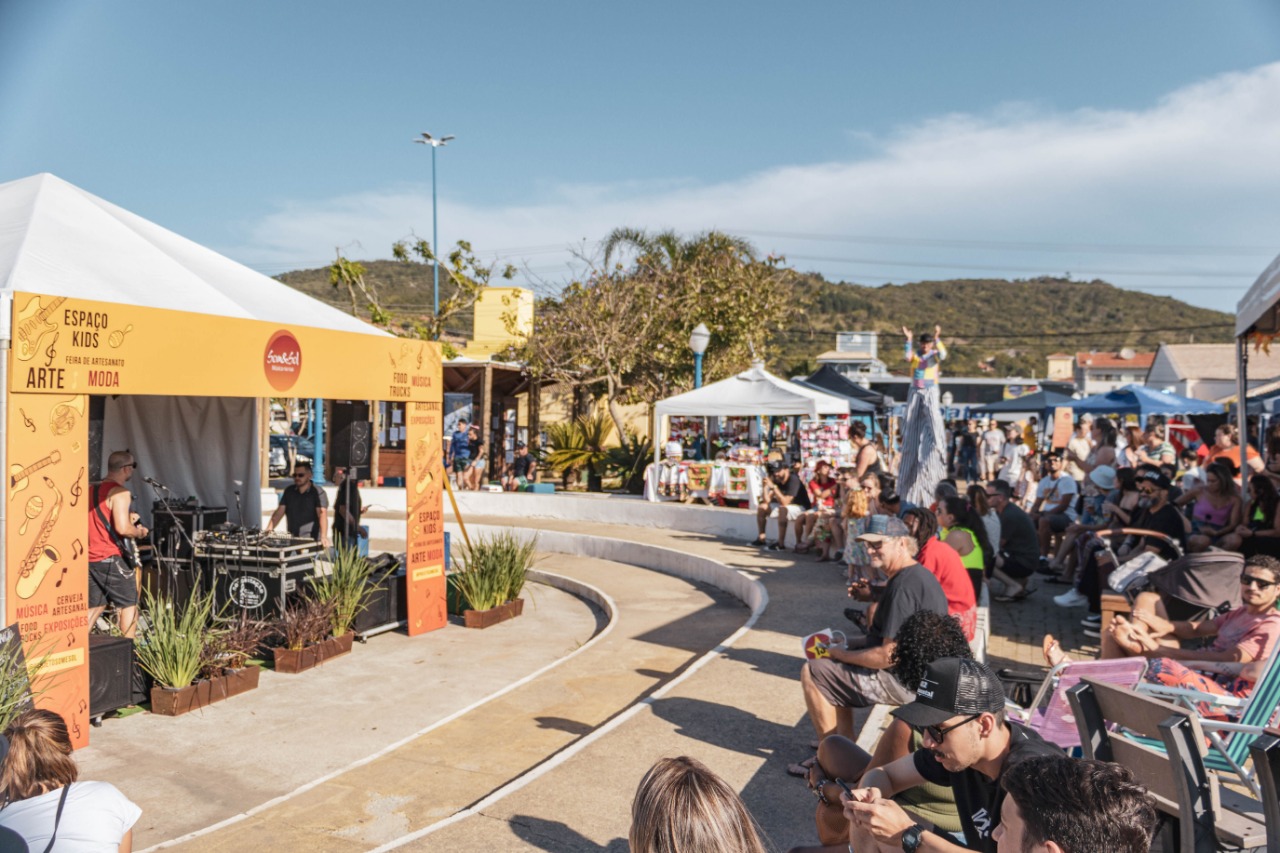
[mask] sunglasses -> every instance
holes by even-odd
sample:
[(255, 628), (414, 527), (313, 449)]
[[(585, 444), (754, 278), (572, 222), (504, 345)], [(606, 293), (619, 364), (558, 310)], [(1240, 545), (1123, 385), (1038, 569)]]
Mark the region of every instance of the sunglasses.
[(310, 474), (304, 472), (300, 473), (301, 472), (296, 472), (292, 475), (294, 479), (305, 479), (311, 476)]
[(1256, 576), (1242, 575), (1240, 580), (1242, 587), (1255, 586), (1261, 590), (1265, 590), (1277, 585), (1277, 581), (1267, 581)]
[(920, 732), (929, 736), (934, 743), (941, 744), (946, 736), (950, 732), (971, 722), (983, 716), (979, 713), (970, 716), (963, 720), (945, 728), (938, 726), (928, 726), (916, 729)]

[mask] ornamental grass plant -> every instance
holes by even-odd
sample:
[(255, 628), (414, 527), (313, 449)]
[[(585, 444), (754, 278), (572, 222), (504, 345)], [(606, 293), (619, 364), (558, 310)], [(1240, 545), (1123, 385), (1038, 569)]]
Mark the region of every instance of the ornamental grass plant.
[(367, 606), (372, 592), (369, 582), (374, 569), (372, 562), (359, 554), (358, 548), (354, 546), (338, 546), (329, 574), (318, 575), (311, 580), (311, 597), (332, 605), (330, 625), (333, 636), (341, 636), (352, 630), (356, 619)]
[(18, 714), (33, 707), (35, 700), (56, 684), (55, 680), (41, 676), (54, 645), (52, 641), (43, 643), (40, 647), (33, 649), (32, 660), (27, 660), (16, 630), (12, 626), (0, 632), (0, 730), (6, 728)]
[(331, 635), (333, 613), (334, 605), (330, 602), (324, 602), (311, 597), (303, 597), (284, 606), (274, 626), (277, 634), (283, 641), (286, 649), (297, 651), (323, 641)]
[(519, 597), (526, 583), (528, 570), (536, 563), (537, 536), (523, 541), (509, 531), (481, 537), (470, 546), (462, 545), (454, 556), (448, 583), (465, 604), (465, 609), (480, 611), (491, 609)]
[(202, 593), (197, 587), (183, 608), (159, 599), (148, 589), (144, 591), (144, 608), (148, 618), (139, 622), (140, 628), (136, 645), (138, 663), (160, 686), (177, 689), (192, 685), (201, 674), (207, 661), (207, 647), (211, 641), (215, 642), (222, 630), (212, 627), (214, 599), (212, 591)]

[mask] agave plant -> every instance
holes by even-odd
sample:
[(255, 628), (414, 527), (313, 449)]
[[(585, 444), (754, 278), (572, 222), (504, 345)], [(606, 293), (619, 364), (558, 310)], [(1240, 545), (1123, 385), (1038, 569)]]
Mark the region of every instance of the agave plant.
[(332, 604), (332, 613), (330, 619), (332, 634), (336, 637), (351, 631), (357, 617), (366, 607), (372, 592), (369, 581), (374, 565), (359, 553), (355, 546), (338, 546), (330, 573), (314, 577), (311, 582), (311, 595), (319, 601)]
[(33, 707), (35, 700), (57, 684), (56, 680), (43, 672), (56, 643), (48, 640), (32, 648), (30, 656), (24, 655), (22, 643), (18, 641), (18, 636), (12, 626), (0, 632), (0, 730), (6, 728), (18, 714)]
[(553, 448), (546, 454), (547, 463), (556, 471), (587, 470), (590, 491), (600, 491), (602, 479), (610, 452), (608, 446), (614, 432), (612, 419), (600, 411), (591, 415), (579, 417), (567, 425), (552, 425), (548, 430), (549, 442)]
[(456, 551), (453, 558), (454, 565), (448, 577), (448, 582), (467, 609), (487, 610), (518, 598), (525, 585), (528, 571), (536, 561), (537, 536), (523, 542), (509, 531), (480, 537), (469, 546), (465, 544)]
[(647, 464), (652, 461), (654, 453), (653, 445), (648, 437), (628, 431), (621, 447), (610, 448), (607, 464), (608, 469), (617, 473), (622, 478), (622, 488), (632, 494), (642, 494), (644, 489), (644, 472)]
[(183, 608), (153, 596), (149, 589), (144, 590), (144, 607), (148, 619), (141, 620), (136, 652), (139, 664), (161, 686), (177, 689), (191, 685), (206, 667), (209, 643), (216, 642), (221, 630), (213, 627), (214, 596), (212, 591), (202, 592), (197, 588)]

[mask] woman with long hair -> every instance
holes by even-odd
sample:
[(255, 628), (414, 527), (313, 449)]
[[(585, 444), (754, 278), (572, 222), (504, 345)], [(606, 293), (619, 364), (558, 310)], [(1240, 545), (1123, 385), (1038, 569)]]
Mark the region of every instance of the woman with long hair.
[(987, 556), (994, 555), (984, 524), (964, 498), (955, 496), (946, 498), (939, 503), (936, 513), (942, 541), (954, 548), (960, 556), (974, 587), (975, 599), (980, 599), (982, 586), (985, 576)]
[(701, 762), (686, 756), (661, 759), (651, 767), (640, 782), (632, 803), (629, 842), (631, 853), (767, 853), (761, 831), (736, 792)]
[(1217, 460), (1206, 468), (1204, 485), (1179, 497), (1174, 503), (1180, 507), (1193, 502), (1192, 525), (1192, 534), (1187, 540), (1187, 552), (1203, 552), (1237, 530), (1243, 519), (1242, 501), (1237, 490), (1230, 464)]
[(1123, 433), (1125, 440), (1125, 445), (1118, 457), (1118, 467), (1136, 467), (1140, 462), (1138, 455), (1144, 444), (1143, 430), (1135, 425), (1128, 425), (1123, 428)]
[(1263, 555), (1280, 557), (1280, 495), (1272, 478), (1264, 473), (1251, 476), (1248, 482), (1249, 502), (1244, 514), (1243, 521), (1233, 533), (1223, 538), (1222, 549), (1242, 552), (1246, 556)]
[(1001, 538), (1001, 524), (999, 515), (990, 504), (985, 487), (980, 484), (969, 485), (965, 495), (975, 513), (982, 521), (986, 528), (987, 540), (994, 550), (998, 548)]
[(61, 849), (81, 851), (117, 851), (127, 853), (132, 850), (132, 830), (142, 811), (112, 785), (104, 782), (79, 782), (69, 734), (64, 720), (51, 710), (33, 709), (19, 714), (3, 732), (8, 749), (0, 768), (0, 789), (5, 801), (0, 810), (0, 828), (21, 837), (30, 851)]

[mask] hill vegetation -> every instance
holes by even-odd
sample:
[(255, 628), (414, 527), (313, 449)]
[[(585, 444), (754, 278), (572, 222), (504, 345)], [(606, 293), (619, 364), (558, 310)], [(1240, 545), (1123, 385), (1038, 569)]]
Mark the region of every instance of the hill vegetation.
[[(818, 354), (834, 349), (837, 331), (880, 331), (880, 356), (894, 370), (900, 361), (901, 325), (920, 333), (939, 323), (952, 350), (947, 371), (953, 375), (1044, 377), (1047, 355), (1055, 352), (1114, 351), (1127, 346), (1141, 351), (1154, 349), (1160, 342), (1230, 342), (1232, 314), (1195, 307), (1176, 299), (1121, 289), (1099, 280), (1086, 282), (1057, 278), (924, 281), (902, 285), (867, 286), (828, 281), (818, 274), (799, 274), (790, 318), (768, 346), (770, 367), (787, 376), (813, 370)], [(376, 285), (384, 306), (398, 316), (420, 316), (431, 312), (432, 286), (430, 265), (366, 260), (366, 279)], [(347, 295), (330, 284), (326, 268), (288, 272), (277, 279), (342, 310), (351, 310)], [(459, 315), (450, 325), (449, 334), (467, 338), (471, 331), (471, 317)], [(452, 284), (442, 275), (440, 284), (442, 301), (451, 292)]]

